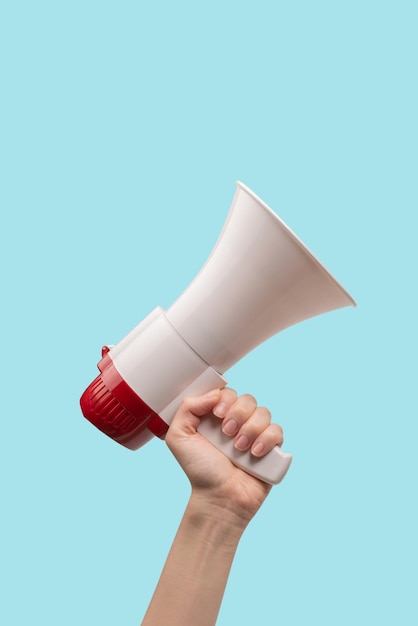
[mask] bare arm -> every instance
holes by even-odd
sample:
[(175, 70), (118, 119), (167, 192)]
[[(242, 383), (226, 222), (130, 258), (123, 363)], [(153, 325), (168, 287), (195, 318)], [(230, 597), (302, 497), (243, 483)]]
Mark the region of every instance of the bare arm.
[(270, 490), (269, 486), (237, 468), (200, 435), (196, 430), (201, 418), (213, 411), (221, 420), (224, 431), (230, 427), (230, 433), (238, 447), (242, 445), (260, 456), (268, 452), (274, 445), (282, 443), (282, 432), (279, 426), (270, 424), (270, 414), (266, 409), (257, 407), (255, 400), (251, 395), (238, 397), (230, 388), (221, 391), (217, 390), (205, 396), (186, 399), (174, 419), (167, 435), (167, 443), (188, 476), (192, 487), (191, 496), (142, 626), (184, 626), (189, 623), (195, 626), (213, 626), (216, 621), (230, 570), (239, 541), (247, 525), (259, 508)]

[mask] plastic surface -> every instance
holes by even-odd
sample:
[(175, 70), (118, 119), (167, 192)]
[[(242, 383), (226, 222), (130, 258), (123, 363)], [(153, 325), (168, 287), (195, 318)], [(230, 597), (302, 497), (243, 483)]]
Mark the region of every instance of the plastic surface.
[(258, 345), (284, 329), (308, 318), (343, 307), (356, 305), (354, 300), (314, 255), (274, 212), (248, 188), (238, 182), (235, 195), (225, 223), (217, 242), (205, 264), (195, 278), (166, 312), (167, 319), (188, 344), (209, 364), (217, 371), (223, 373)]
[(141, 400), (145, 403), (169, 425), (183, 397), (187, 395), (197, 395), (225, 385), (227, 380), (200, 357), (193, 348), (179, 335), (174, 327), (167, 321), (165, 313), (161, 307), (157, 307), (133, 331), (118, 344), (108, 352), (107, 358), (111, 359), (120, 376)]

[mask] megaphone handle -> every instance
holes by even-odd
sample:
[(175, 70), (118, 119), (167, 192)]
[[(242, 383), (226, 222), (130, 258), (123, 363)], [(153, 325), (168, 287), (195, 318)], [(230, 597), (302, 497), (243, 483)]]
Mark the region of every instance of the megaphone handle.
[(274, 485), (279, 483), (285, 476), (292, 460), (292, 455), (284, 452), (277, 446), (263, 457), (254, 457), (249, 450), (244, 452), (237, 450), (234, 446), (234, 438), (226, 435), (222, 431), (219, 419), (213, 416), (206, 416), (201, 422), (198, 428), (198, 432), (202, 435), (237, 466), (252, 475), (269, 484)]

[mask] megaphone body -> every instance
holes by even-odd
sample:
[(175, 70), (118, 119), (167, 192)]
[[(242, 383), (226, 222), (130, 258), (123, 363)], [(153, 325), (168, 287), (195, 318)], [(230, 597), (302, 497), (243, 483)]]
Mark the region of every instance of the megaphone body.
[[(115, 346), (105, 346), (98, 366), (101, 373), (88, 387), (80, 400), (84, 416), (102, 431), (121, 444), (133, 450), (138, 449), (155, 435), (163, 438), (184, 397), (202, 394), (228, 384), (223, 374), (259, 344), (288, 327), (308, 318), (356, 303), (349, 294), (277, 215), (245, 185), (237, 183), (236, 192), (226, 221), (214, 249), (199, 273), (181, 295), (166, 311), (158, 306)], [(198, 430), (234, 463), (251, 474), (270, 484), (280, 483), (293, 458), (277, 446), (264, 457), (256, 458), (249, 452), (236, 451), (232, 439), (222, 432), (218, 419), (207, 417), (202, 420)]]

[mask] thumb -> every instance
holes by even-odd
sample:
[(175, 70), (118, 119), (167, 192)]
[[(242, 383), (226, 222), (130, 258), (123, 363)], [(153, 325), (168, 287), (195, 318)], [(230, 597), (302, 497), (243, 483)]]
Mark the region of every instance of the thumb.
[(172, 432), (176, 430), (187, 432), (195, 432), (200, 422), (200, 418), (211, 412), (218, 402), (221, 396), (221, 389), (215, 389), (203, 395), (194, 397), (189, 397), (185, 398), (175, 415), (170, 426), (169, 432)]
[(193, 415), (198, 417), (202, 417), (209, 413), (213, 409), (220, 399), (221, 391), (220, 389), (215, 389), (210, 391), (203, 395), (194, 397), (189, 397), (184, 399), (182, 406), (184, 412), (193, 414)]

